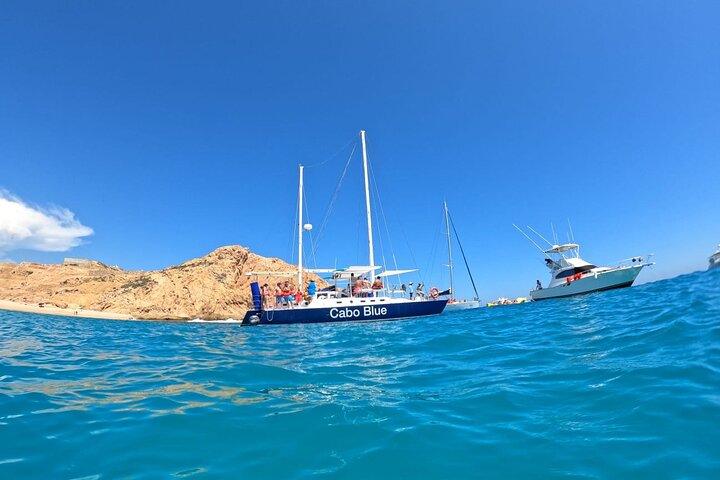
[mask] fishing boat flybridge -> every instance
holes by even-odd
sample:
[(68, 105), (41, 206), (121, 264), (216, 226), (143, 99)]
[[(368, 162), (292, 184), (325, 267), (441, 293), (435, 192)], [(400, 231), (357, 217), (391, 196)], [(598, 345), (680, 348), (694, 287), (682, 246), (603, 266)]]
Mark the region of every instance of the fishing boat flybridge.
[[(319, 323), (337, 322), (395, 320), (399, 319), (437, 315), (442, 313), (447, 303), (447, 299), (419, 296), (412, 298), (394, 296), (387, 288), (356, 288), (352, 281), (360, 277), (369, 275), (371, 279), (393, 277), (416, 270), (386, 270), (376, 274), (382, 268), (375, 265), (373, 242), (373, 235), (368, 175), (368, 164), (365, 131), (361, 131), (360, 136), (362, 147), (369, 256), (369, 264), (365, 266), (354, 266), (341, 269), (323, 270), (322, 273), (330, 273), (333, 286), (308, 295), (297, 303), (289, 301), (282, 305), (268, 305), (263, 302), (258, 282), (251, 283), (251, 291), (253, 299), (253, 308), (248, 311), (242, 321), (242, 325), (271, 324)], [(301, 164), (298, 203), (298, 258), (297, 279), (299, 288), (303, 288), (303, 265), (302, 255), (303, 230), (311, 230), (311, 225), (303, 225), (303, 167)], [(255, 276), (272, 272), (248, 272), (247, 275)], [(322, 271), (309, 270), (318, 273)]]
[(576, 243), (558, 244), (551, 244), (529, 226), (528, 228), (551, 246), (547, 249), (541, 248), (531, 237), (518, 227), (513, 225), (546, 256), (545, 263), (551, 274), (550, 283), (544, 288), (538, 283), (537, 288), (529, 293), (534, 301), (547, 299), (565, 297), (582, 294), (614, 289), (629, 287), (633, 284), (640, 272), (646, 266), (653, 265), (653, 262), (645, 262), (642, 257), (633, 257), (623, 261), (613, 267), (602, 267), (591, 264), (581, 258), (579, 251), (580, 246)]

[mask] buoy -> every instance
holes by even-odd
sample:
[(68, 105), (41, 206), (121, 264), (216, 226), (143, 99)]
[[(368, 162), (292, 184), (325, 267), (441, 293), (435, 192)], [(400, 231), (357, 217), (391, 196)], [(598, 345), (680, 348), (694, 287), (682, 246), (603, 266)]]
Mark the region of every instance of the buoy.
[(430, 290), (430, 296), (434, 299), (436, 299), (439, 295), (439, 291), (437, 287), (432, 287)]
[(252, 315), (251, 317), (250, 315), (249, 321), (251, 325), (257, 325), (260, 321), (260, 317), (256, 315)]

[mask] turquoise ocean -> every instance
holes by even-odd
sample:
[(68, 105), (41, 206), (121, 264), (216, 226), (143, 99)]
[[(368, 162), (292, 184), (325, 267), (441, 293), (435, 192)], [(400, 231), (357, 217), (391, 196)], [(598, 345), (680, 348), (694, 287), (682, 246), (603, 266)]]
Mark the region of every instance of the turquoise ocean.
[(0, 312), (0, 478), (87, 479), (142, 478), (348, 478), (720, 478), (720, 268), (620, 290), (565, 299), (455, 313), (425, 319), (357, 324), (242, 327), (233, 323), (183, 323), (115, 321)]

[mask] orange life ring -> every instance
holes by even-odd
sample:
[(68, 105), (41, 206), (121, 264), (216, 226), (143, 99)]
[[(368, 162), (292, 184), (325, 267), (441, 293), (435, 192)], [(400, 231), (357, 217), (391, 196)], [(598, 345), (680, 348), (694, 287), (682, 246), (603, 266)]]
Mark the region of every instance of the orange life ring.
[(429, 292), (431, 297), (434, 299), (436, 299), (439, 295), (439, 291), (437, 287), (432, 287)]

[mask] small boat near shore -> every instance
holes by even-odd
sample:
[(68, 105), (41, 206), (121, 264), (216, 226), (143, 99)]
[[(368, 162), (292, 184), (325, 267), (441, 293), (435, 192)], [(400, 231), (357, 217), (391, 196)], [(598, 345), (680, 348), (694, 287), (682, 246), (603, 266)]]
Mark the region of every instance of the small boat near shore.
[(613, 289), (630, 287), (634, 282), (643, 268), (655, 263), (644, 261), (642, 257), (633, 257), (622, 261), (614, 267), (597, 266), (588, 262), (581, 258), (579, 253), (580, 245), (576, 243), (570, 243), (559, 245), (550, 243), (542, 237), (552, 248), (543, 249), (518, 227), (514, 226), (522, 233), (546, 256), (545, 261), (546, 267), (550, 270), (551, 278), (547, 287), (543, 288), (538, 279), (535, 291), (528, 292), (534, 301), (571, 296)]
[(515, 299), (510, 299), (502, 297), (494, 302), (489, 302), (486, 307), (491, 307), (511, 305), (515, 305), (529, 302), (528, 298), (524, 297), (518, 297)]

